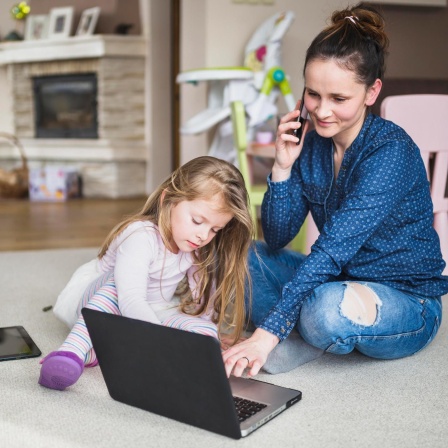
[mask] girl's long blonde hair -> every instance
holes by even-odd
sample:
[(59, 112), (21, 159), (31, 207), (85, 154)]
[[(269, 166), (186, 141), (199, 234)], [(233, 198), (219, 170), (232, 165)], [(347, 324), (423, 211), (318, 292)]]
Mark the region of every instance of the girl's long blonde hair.
[(206, 311), (211, 300), (214, 304), (214, 313), (213, 320), (220, 330), (227, 328), (235, 341), (240, 337), (245, 321), (245, 292), (246, 286), (250, 302), (250, 279), (248, 274), (247, 255), (253, 235), (253, 224), (249, 210), (249, 200), (242, 175), (235, 166), (223, 160), (208, 156), (193, 159), (176, 170), (151, 194), (140, 212), (126, 219), (115, 227), (107, 237), (99, 252), (99, 258), (103, 257), (112, 241), (132, 222), (147, 220), (157, 225), (166, 247), (171, 247), (169, 243), (172, 239), (171, 226), (171, 209), (181, 202), (202, 199), (208, 200), (218, 195), (224, 204), (222, 211), (234, 215), (228, 224), (206, 245), (193, 252), (193, 259), (198, 268), (196, 274), (197, 289), (194, 296), (202, 298), (201, 305), (194, 302), (191, 290), (183, 289), (181, 296), (181, 310), (188, 314), (198, 316)]

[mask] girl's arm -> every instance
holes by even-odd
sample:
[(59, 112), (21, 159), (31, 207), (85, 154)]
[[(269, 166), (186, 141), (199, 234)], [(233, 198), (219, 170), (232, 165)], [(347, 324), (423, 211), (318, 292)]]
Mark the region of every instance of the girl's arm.
[(153, 231), (143, 226), (137, 227), (131, 224), (123, 233), (123, 236), (117, 248), (116, 260), (114, 272), (118, 296), (118, 305), (123, 316), (150, 322), (155, 323), (160, 323), (159, 319), (147, 300), (147, 293), (148, 271), (150, 265), (156, 258), (158, 245), (156, 236)]

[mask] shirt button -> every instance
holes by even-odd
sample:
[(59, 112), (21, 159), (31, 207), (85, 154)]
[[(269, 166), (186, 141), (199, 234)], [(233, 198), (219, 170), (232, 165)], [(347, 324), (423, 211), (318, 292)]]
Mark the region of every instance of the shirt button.
[(281, 327), (281, 333), (285, 333), (286, 329), (285, 331), (284, 327)]
[(288, 321), (287, 320), (286, 324), (288, 327), (292, 324)]

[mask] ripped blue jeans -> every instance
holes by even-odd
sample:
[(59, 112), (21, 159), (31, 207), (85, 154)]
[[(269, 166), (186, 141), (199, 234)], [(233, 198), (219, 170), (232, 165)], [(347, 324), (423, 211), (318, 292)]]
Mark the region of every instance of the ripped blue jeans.
[[(409, 356), (421, 350), (433, 340), (440, 326), (442, 315), (441, 298), (427, 298), (409, 294), (381, 284), (361, 281), (327, 282), (316, 288), (312, 294), (302, 305), (296, 328), (304, 340), (309, 344), (335, 354), (347, 354), (355, 349), (368, 356), (380, 359), (395, 359)], [(249, 255), (249, 266), (252, 279), (252, 292), (251, 321), (257, 327), (280, 298), (283, 286), (292, 279), (295, 269), (304, 261), (304, 255), (288, 250), (271, 251), (265, 243), (257, 242), (256, 248), (258, 255), (262, 260), (262, 264), (252, 250)]]

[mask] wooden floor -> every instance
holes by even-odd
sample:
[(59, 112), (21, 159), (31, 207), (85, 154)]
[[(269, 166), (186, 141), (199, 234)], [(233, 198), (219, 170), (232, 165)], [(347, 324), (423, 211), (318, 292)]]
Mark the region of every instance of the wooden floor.
[(126, 216), (139, 211), (144, 205), (146, 198), (138, 198), (113, 200), (105, 199), (74, 199), (61, 203), (39, 202), (31, 202), (27, 199), (21, 200), (0, 200), (0, 251), (36, 250), (62, 248), (99, 247), (111, 229)]

